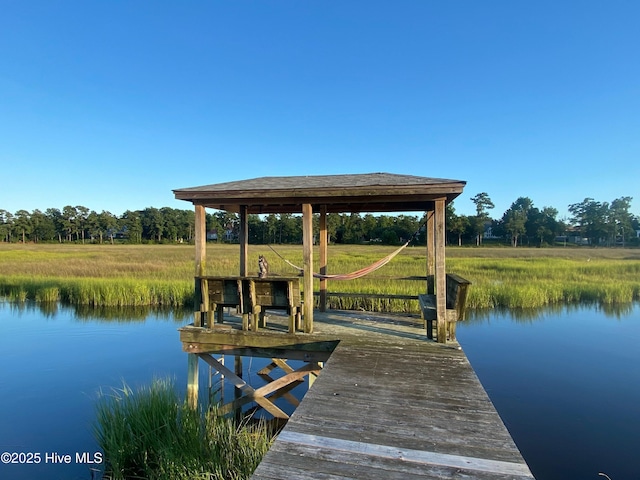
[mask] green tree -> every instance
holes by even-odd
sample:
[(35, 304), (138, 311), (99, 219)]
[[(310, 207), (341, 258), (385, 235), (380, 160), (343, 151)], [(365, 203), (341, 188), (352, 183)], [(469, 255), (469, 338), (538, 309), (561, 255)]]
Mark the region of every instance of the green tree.
[(77, 222), (76, 224), (77, 211), (75, 207), (68, 205), (63, 208), (61, 215), (61, 221), (66, 240), (71, 242), (73, 234), (77, 232)]
[(142, 226), (142, 236), (149, 240), (157, 240), (159, 243), (162, 239), (165, 226), (165, 219), (162, 213), (159, 209), (152, 207), (148, 207), (140, 212), (140, 218)]
[(76, 230), (77, 234), (81, 237), (81, 240), (84, 245), (85, 242), (85, 230), (87, 226), (87, 221), (90, 211), (87, 207), (81, 206), (75, 206), (77, 212), (76, 219)]
[(533, 206), (533, 202), (527, 197), (519, 197), (510, 207), (503, 216), (501, 222), (504, 229), (511, 236), (511, 245), (516, 248), (518, 244), (518, 238), (522, 235), (526, 233), (526, 225), (529, 213)]
[(511, 237), (511, 245), (517, 248), (519, 236), (526, 232), (525, 226), (527, 218), (526, 214), (522, 211), (509, 209), (505, 214), (503, 218), (504, 227)]
[(31, 214), (32, 232), (32, 238), (34, 242), (43, 241), (52, 241), (56, 236), (56, 228), (53, 219), (36, 208)]
[(481, 246), (486, 224), (490, 221), (490, 218), (487, 211), (494, 208), (495, 206), (486, 192), (481, 192), (470, 198), (476, 207), (476, 215), (471, 221), (476, 237), (476, 246)]
[(607, 237), (608, 230), (607, 227), (607, 220), (609, 207), (607, 203), (596, 202), (593, 198), (585, 198), (582, 202), (569, 205), (569, 211), (572, 215), (570, 222), (578, 227), (583, 237), (587, 237), (592, 245), (600, 244), (600, 240)]
[(337, 241), (337, 231), (341, 224), (341, 218), (339, 214), (335, 213), (328, 213), (327, 216), (327, 226), (328, 242)]
[(91, 211), (87, 217), (86, 223), (86, 227), (91, 240), (93, 240), (95, 236), (99, 238), (99, 243), (102, 244), (103, 242), (103, 236), (104, 232), (101, 227), (99, 221), (98, 215), (95, 211)]
[(544, 207), (541, 211), (536, 208), (532, 208), (529, 213), (529, 217), (527, 223), (527, 231), (532, 233), (532, 238), (537, 238), (539, 246), (543, 246), (544, 243), (553, 244), (557, 235), (563, 234), (564, 226), (556, 219), (558, 212), (555, 208), (549, 207)]
[(175, 210), (169, 207), (164, 207), (159, 210), (159, 212), (163, 219), (163, 231), (165, 236), (177, 243), (179, 229), (179, 225), (178, 210)]
[(458, 247), (462, 245), (462, 237), (469, 227), (470, 226), (469, 217), (464, 215), (456, 215), (448, 222), (448, 228), (452, 233), (456, 235)]
[(274, 244), (277, 240), (276, 236), (279, 230), (278, 219), (275, 214), (269, 214), (265, 220), (265, 224), (266, 243)]
[(26, 236), (30, 234), (32, 230), (32, 224), (29, 212), (26, 210), (21, 209), (15, 213), (14, 222), (14, 229), (20, 234), (22, 239), (22, 243), (26, 243)]
[(185, 239), (190, 242), (193, 238), (195, 229), (195, 212), (192, 210), (176, 210), (176, 214), (178, 227), (179, 242)]
[(266, 223), (260, 219), (259, 215), (255, 214), (249, 214), (247, 217), (248, 231), (249, 243), (254, 244), (264, 244), (266, 239), (267, 234)]
[[(103, 210), (98, 216), (98, 222), (101, 233), (102, 232), (108, 236), (112, 245), (114, 242), (114, 237), (119, 227), (119, 221), (117, 217), (108, 211)], [(102, 235), (99, 240), (102, 244)]]
[(608, 222), (610, 227), (609, 230), (614, 243), (616, 242), (617, 238), (620, 238), (623, 247), (625, 246), (626, 242), (635, 232), (633, 228), (633, 216), (630, 212), (632, 197), (626, 196), (614, 200), (610, 203)]
[(6, 210), (0, 209), (0, 236), (2, 237), (2, 241), (11, 242), (11, 236), (13, 228), (14, 222), (14, 218), (12, 213)]
[(133, 243), (142, 243), (142, 238), (143, 230), (140, 212), (127, 210), (122, 215), (121, 219), (124, 235), (128, 242)]
[(59, 209), (55, 208), (49, 208), (45, 210), (45, 214), (50, 220), (54, 226), (55, 232), (55, 236), (57, 236), (59, 243), (62, 243), (62, 236), (65, 234), (63, 222), (63, 218), (62, 214)]

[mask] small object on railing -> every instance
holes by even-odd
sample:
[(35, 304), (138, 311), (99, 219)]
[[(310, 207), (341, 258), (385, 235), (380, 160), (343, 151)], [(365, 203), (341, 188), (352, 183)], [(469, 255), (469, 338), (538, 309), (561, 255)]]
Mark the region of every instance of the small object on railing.
[(259, 275), (258, 273), (259, 278), (266, 278), (268, 275), (268, 263), (265, 256), (261, 255), (260, 254), (258, 263), (259, 269)]

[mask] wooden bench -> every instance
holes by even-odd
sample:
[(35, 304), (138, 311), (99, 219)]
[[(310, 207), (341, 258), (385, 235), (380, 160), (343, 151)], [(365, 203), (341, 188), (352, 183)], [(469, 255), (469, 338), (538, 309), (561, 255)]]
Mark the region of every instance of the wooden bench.
[(224, 307), (234, 307), (242, 317), (242, 329), (256, 331), (261, 327), (265, 327), (265, 310), (270, 309), (286, 310), (289, 315), (289, 332), (293, 333), (301, 328), (301, 308), (300, 279), (296, 277), (257, 278), (249, 277), (196, 277), (196, 289), (200, 289), (201, 302), (200, 309), (196, 314), (195, 326), (203, 326), (207, 328), (213, 328), (215, 311), (215, 323), (223, 324)]
[(211, 328), (213, 325), (213, 316), (215, 311), (216, 323), (223, 324), (224, 307), (232, 307), (236, 308), (237, 312), (243, 314), (243, 324), (245, 321), (245, 317), (248, 313), (247, 308), (249, 304), (248, 288), (245, 287), (242, 277), (197, 277), (201, 284), (202, 300), (201, 311), (205, 313), (205, 327)]
[[(446, 274), (446, 313), (447, 335), (450, 340), (455, 340), (455, 334), (456, 322), (464, 319), (468, 289), (471, 282), (455, 274)], [(434, 331), (437, 327), (436, 295), (428, 294), (423, 294), (418, 296), (422, 319), (425, 323), (428, 339), (434, 339)]]
[(294, 333), (301, 328), (301, 308), (300, 279), (296, 277), (287, 278), (281, 277), (279, 278), (253, 278), (248, 280), (249, 286), (249, 295), (251, 306), (251, 310), (253, 317), (252, 330), (256, 331), (261, 327), (265, 327), (265, 311), (268, 309), (286, 310), (289, 316), (289, 332)]

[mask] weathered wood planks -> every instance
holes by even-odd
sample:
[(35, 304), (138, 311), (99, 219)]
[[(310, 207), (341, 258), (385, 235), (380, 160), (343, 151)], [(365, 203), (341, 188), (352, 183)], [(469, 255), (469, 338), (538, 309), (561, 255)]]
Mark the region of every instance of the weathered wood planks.
[(370, 479), (377, 478), (394, 479), (417, 478), (423, 479), (466, 478), (491, 479), (532, 479), (532, 475), (490, 400), (482, 387), (462, 350), (456, 345), (441, 345), (399, 335), (384, 335), (381, 331), (371, 335), (369, 344), (357, 333), (343, 336), (323, 370), (254, 474), (253, 480), (298, 479)]

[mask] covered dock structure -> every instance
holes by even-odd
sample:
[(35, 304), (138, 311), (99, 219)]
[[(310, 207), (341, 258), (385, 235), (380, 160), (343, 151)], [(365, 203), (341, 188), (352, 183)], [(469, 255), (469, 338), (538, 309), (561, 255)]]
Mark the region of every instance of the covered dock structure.
[[(195, 209), (195, 278), (196, 306), (193, 324), (179, 329), (183, 350), (188, 353), (188, 402), (195, 407), (198, 401), (198, 364), (201, 359), (234, 385), (238, 396), (226, 406), (229, 412), (253, 402), (276, 418), (287, 420), (287, 424), (254, 474), (255, 479), (318, 478), (449, 478), (520, 479), (534, 478), (457, 342), (447, 301), (448, 276), (445, 259), (445, 206), (463, 192), (465, 181), (385, 173), (366, 174), (264, 177), (174, 190), (175, 198), (191, 202)], [(425, 212), (425, 294), (435, 321), (436, 335), (427, 324), (402, 315), (378, 315), (367, 312), (327, 311), (328, 255), (327, 214), (359, 212)], [(303, 231), (302, 292), (297, 278), (263, 279), (249, 275), (248, 242), (248, 214), (302, 214)], [(239, 250), (240, 265), (237, 277), (206, 276), (206, 207), (237, 213), (240, 219)], [(261, 374), (271, 382), (259, 388), (246, 383), (240, 370), (226, 367), (216, 354), (272, 358), (272, 365)], [(275, 400), (288, 397), (292, 388), (306, 378), (313, 386), (290, 417), (278, 407)], [(314, 313), (314, 245), (313, 214), (319, 214), (318, 244), (320, 281), (319, 306)], [(263, 307), (282, 306), (287, 314), (271, 316), (268, 325), (262, 323)], [(238, 314), (222, 321), (224, 306), (236, 306)], [(275, 380), (268, 376), (277, 367), (286, 373)], [(290, 360), (304, 361), (304, 366), (294, 369), (286, 363)]]
[[(425, 273), (434, 279), (429, 285), (425, 284), (425, 293), (435, 295), (434, 309), (437, 321), (437, 341), (446, 342), (446, 321), (445, 222), (445, 206), (462, 193), (466, 181), (384, 173), (273, 177), (264, 177), (174, 190), (175, 198), (192, 202), (195, 208), (195, 242), (196, 246), (195, 275), (199, 277), (205, 276), (206, 260), (206, 222), (205, 209), (210, 208), (237, 213), (240, 218), (239, 250), (240, 262), (239, 277), (246, 277), (248, 273), (248, 214), (302, 214), (304, 271), (302, 289), (306, 296), (303, 307), (304, 333), (313, 333), (314, 303), (310, 294), (313, 290), (313, 213), (319, 214), (319, 262), (321, 274), (327, 274), (328, 242), (326, 217), (328, 213), (395, 212), (426, 212), (426, 232)], [(327, 279), (321, 279), (319, 311), (325, 311), (327, 299)], [(198, 293), (201, 287), (195, 286)]]

